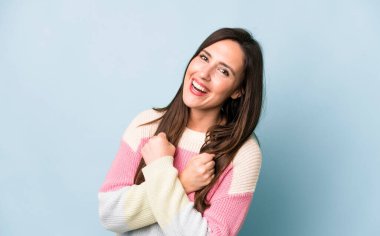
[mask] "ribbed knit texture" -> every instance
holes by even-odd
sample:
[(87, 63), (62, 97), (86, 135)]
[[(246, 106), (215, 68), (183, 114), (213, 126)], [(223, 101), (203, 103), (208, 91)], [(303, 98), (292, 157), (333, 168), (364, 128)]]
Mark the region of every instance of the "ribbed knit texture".
[(186, 128), (178, 144), (174, 157), (170, 156), (162, 157), (142, 169), (146, 181), (139, 185), (134, 185), (133, 181), (137, 168), (142, 157), (140, 152), (145, 143), (153, 136), (157, 128), (157, 124), (139, 126), (162, 115), (152, 109), (139, 114), (132, 122), (123, 135), (117, 155), (98, 194), (99, 202), (99, 213), (101, 221), (104, 227), (121, 235), (203, 235), (237, 235), (244, 221), (250, 205), (259, 175), (261, 164), (261, 152), (257, 143), (252, 137), (241, 147), (233, 161), (227, 168), (207, 196), (211, 205), (203, 215), (193, 208), (194, 193), (186, 194), (181, 183), (178, 178), (178, 174), (185, 168), (187, 163), (193, 156), (197, 155), (205, 140), (205, 134)]

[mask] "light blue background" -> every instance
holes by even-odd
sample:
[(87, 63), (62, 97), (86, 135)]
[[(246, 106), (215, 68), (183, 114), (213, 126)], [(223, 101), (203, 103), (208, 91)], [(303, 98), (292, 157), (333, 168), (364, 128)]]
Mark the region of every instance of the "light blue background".
[(264, 155), (262, 171), (253, 202), (241, 235), (290, 236), (380, 235), (380, 144), (379, 104), (380, 75), (379, 71), (380, 53), (380, 5), (376, 0), (340, 1), (247, 1), (146, 1), (2, 1), (0, 7), (0, 235), (112, 235), (100, 226), (97, 214), (97, 192), (116, 153), (122, 133), (136, 113), (151, 107), (166, 105), (174, 95), (180, 83), (187, 62), (202, 40), (219, 27), (243, 27), (251, 31), (262, 45), (265, 59), (266, 99), (263, 116), (257, 131)]

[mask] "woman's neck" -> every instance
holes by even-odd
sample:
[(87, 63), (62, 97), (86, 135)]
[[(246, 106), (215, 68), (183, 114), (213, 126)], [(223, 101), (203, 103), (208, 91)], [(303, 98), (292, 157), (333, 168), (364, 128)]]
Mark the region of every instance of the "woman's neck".
[(193, 130), (195, 131), (202, 132), (206, 133), (209, 128), (210, 127), (220, 122), (220, 114), (219, 110), (211, 112), (209, 110), (208, 112), (196, 111), (190, 109), (189, 119), (187, 125), (188, 128)]

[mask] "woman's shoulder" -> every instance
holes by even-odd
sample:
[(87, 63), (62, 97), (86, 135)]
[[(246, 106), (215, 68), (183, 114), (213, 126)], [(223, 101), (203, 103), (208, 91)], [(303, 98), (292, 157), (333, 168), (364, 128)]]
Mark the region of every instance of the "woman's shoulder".
[(159, 118), (163, 115), (163, 113), (155, 110), (153, 109), (147, 109), (137, 114), (132, 121), (131, 124), (135, 126), (140, 126), (144, 124)]
[(258, 142), (254, 135), (253, 135), (248, 138), (238, 151), (234, 159), (234, 162), (238, 162), (245, 161), (243, 162), (252, 161), (256, 161), (261, 160), (262, 156), (260, 147)]
[(136, 115), (129, 125), (125, 130), (123, 134), (123, 140), (135, 148), (137, 148), (138, 145), (143, 138), (149, 138), (153, 136), (158, 126), (158, 122), (151, 122), (159, 118), (163, 115), (163, 113), (155, 110), (153, 109), (149, 109), (141, 112)]
[(233, 171), (234, 175), (231, 184), (230, 193), (241, 193), (249, 191), (254, 192), (259, 175), (261, 167), (262, 161), (262, 155), (260, 147), (256, 138), (251, 136), (242, 146), (237, 153), (235, 157), (232, 162)]

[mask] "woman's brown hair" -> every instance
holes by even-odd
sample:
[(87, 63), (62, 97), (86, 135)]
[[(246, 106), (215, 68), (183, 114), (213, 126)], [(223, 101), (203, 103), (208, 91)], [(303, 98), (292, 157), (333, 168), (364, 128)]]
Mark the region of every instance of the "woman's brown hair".
[[(238, 28), (222, 28), (212, 33), (199, 47), (189, 62), (185, 70), (185, 74), (190, 63), (203, 49), (221, 40), (230, 39), (240, 44), (245, 56), (244, 72), (240, 85), (241, 96), (236, 99), (228, 98), (221, 107), (221, 116), (227, 121), (222, 125), (218, 124), (213, 126), (208, 129), (205, 142), (201, 148), (200, 153), (205, 152), (215, 154), (215, 176), (209, 184), (203, 188), (195, 192), (194, 208), (202, 213), (210, 206), (206, 197), (209, 192), (222, 174), (224, 169), (230, 164), (237, 152), (244, 143), (253, 133), (258, 123), (260, 117), (263, 99), (263, 59), (260, 45), (246, 30)], [(165, 132), (169, 142), (171, 142), (176, 147), (187, 125), (189, 117), (189, 108), (184, 104), (182, 96), (184, 83), (182, 83), (175, 96), (168, 106), (161, 108), (153, 108), (157, 111), (164, 113), (161, 117), (146, 124), (149, 124), (160, 121), (157, 129), (155, 133)], [(142, 157), (133, 182), (136, 184), (140, 184), (145, 181), (142, 172), (142, 168), (146, 165)]]

